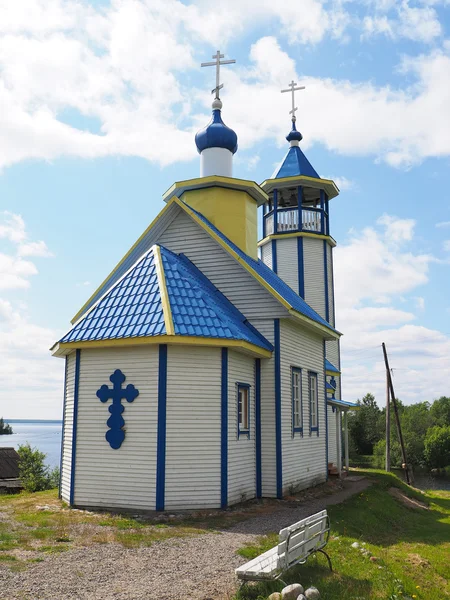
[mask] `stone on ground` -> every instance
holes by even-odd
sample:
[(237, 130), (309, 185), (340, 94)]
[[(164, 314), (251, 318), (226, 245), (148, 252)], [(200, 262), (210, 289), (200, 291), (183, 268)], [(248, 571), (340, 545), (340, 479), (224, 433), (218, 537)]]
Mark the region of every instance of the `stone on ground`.
[(281, 600), (297, 600), (300, 595), (304, 593), (304, 589), (298, 582), (293, 584), (289, 585), (284, 588), (281, 593)]
[(318, 589), (314, 587), (309, 587), (305, 592), (305, 596), (307, 599), (308, 600), (317, 600), (320, 598), (320, 594)]
[(281, 597), (281, 593), (277, 592), (274, 592), (269, 596), (267, 600), (281, 600), (282, 596)]

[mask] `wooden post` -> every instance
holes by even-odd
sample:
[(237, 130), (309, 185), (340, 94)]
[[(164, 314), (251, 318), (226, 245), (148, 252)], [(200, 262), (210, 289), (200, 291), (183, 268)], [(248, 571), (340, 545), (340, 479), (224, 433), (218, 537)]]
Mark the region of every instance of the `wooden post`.
[(386, 372), (386, 446), (385, 465), (385, 469), (388, 473), (391, 469), (390, 452), (390, 398), (389, 383), (388, 372)]
[(348, 412), (346, 409), (344, 412), (344, 439), (345, 461), (345, 468), (348, 474), (349, 470), (349, 453), (348, 432)]
[(340, 442), (341, 438), (340, 415), (340, 409), (336, 406), (336, 440), (337, 458), (337, 462), (338, 476), (341, 477), (342, 466), (341, 461), (341, 444)]
[(406, 479), (407, 482), (410, 486), (410, 475), (402, 433), (397, 404), (396, 401), (394, 389), (388, 359), (385, 343), (383, 341), (382, 345), (386, 369), (388, 379), (388, 383), (395, 415), (396, 422), (398, 435), (402, 453), (402, 458), (403, 462), (402, 467), (405, 471)]

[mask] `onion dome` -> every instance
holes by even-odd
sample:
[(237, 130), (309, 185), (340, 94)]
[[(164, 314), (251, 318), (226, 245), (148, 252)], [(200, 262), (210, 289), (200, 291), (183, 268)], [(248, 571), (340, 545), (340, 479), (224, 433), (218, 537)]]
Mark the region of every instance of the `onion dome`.
[(297, 141), (295, 142), (300, 142), (303, 138), (302, 134), (296, 129), (295, 121), (296, 120), (292, 119), (292, 128), (286, 139), (288, 142)]
[(197, 132), (195, 139), (196, 146), (199, 153), (210, 148), (223, 148), (228, 150), (233, 154), (238, 150), (237, 135), (232, 129), (226, 126), (222, 120), (221, 115), (222, 102), (217, 99), (213, 103), (213, 108), (211, 121), (206, 127)]

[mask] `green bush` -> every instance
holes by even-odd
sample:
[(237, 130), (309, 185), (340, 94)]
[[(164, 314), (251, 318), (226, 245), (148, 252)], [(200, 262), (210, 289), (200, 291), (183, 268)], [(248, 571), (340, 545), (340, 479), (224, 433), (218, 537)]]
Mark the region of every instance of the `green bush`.
[(450, 426), (436, 426), (429, 429), (425, 438), (425, 448), (424, 453), (426, 462), (430, 468), (442, 468), (448, 466), (450, 463)]
[(5, 434), (12, 434), (13, 432), (12, 428), (9, 424), (5, 424), (4, 421), (3, 417), (1, 418), (0, 419), (0, 435)]
[(19, 458), (19, 477), (25, 490), (32, 492), (42, 491), (54, 488), (59, 485), (59, 469), (55, 468), (50, 471), (49, 467), (44, 464), (46, 454), (33, 447), (33, 450), (28, 443), (19, 446), (18, 450)]

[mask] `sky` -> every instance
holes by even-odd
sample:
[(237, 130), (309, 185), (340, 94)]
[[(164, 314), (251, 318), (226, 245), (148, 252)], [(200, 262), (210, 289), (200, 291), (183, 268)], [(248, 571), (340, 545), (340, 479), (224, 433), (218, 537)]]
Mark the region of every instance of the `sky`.
[(290, 96), (279, 92), (293, 79), (306, 88), (297, 94), (297, 127), (303, 133), (302, 149), (321, 177), (334, 179), (342, 193), (331, 201), (331, 233), (338, 243), (334, 253), (337, 326), (342, 333), (343, 399), (353, 401), (371, 391), (381, 406), (385, 401), (385, 374), (380, 343), (387, 343), (397, 396), (408, 404), (447, 395), (450, 360), (450, 0), (228, 0), (224, 2), (165, 0), (15, 0), (0, 0), (0, 414), (7, 418), (61, 418), (64, 360), (51, 357), (48, 348), (69, 329), (70, 320), (163, 207), (162, 194), (176, 181), (197, 177), (200, 169), (193, 134), (209, 121), (214, 70), (199, 67), (219, 49), (238, 63), (222, 68), (223, 120), (238, 133), (239, 149), (234, 159), (234, 176), (261, 182), (269, 177), (288, 149)]

